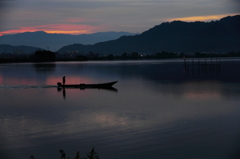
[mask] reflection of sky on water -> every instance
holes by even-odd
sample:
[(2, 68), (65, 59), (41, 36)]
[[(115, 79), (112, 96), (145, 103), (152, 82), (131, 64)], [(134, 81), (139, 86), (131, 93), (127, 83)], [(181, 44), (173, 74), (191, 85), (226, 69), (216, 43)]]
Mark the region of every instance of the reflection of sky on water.
[[(134, 68), (130, 63), (126, 63), (137, 71), (132, 71), (118, 65), (103, 65), (96, 67), (91, 66), (84, 71), (80, 76), (74, 75), (74, 71), (78, 72), (78, 68), (63, 73), (68, 74), (67, 81), (74, 82), (79, 79), (92, 82), (97, 81), (93, 76), (99, 76), (101, 80), (106, 80), (115, 69), (114, 77), (121, 76), (121, 80), (116, 85), (119, 93), (113, 93), (109, 91), (95, 89), (91, 90), (70, 89), (66, 89), (66, 99), (64, 100), (62, 96), (62, 92), (58, 92), (56, 88), (37, 89), (33, 88), (27, 89), (0, 89), (0, 123), (1, 127), (0, 132), (0, 150), (7, 155), (11, 154), (14, 158), (27, 158), (32, 154), (39, 158), (55, 158), (59, 157), (58, 150), (62, 149), (73, 158), (76, 152), (80, 149), (82, 157), (94, 146), (99, 153), (101, 158), (147, 158), (150, 156), (158, 158), (225, 158), (238, 152), (240, 127), (238, 122), (240, 118), (239, 100), (240, 88), (240, 83), (224, 83), (220, 80), (189, 80), (180, 82), (164, 81), (157, 82), (161, 77), (150, 71), (153, 75), (146, 75), (144, 70), (146, 66), (137, 66)], [(51, 73), (42, 81), (36, 80), (36, 85), (40, 83), (55, 83), (59, 76), (61, 81), (60, 71), (57, 65), (55, 73)], [(8, 75), (1, 76), (7, 81)], [(86, 70), (91, 70), (88, 75)], [(18, 84), (22, 84), (20, 79)], [(26, 155), (22, 157), (18, 155)], [(60, 65), (61, 68), (65, 65)], [(141, 74), (142, 67), (144, 68)], [(133, 76), (126, 76), (129, 74)]]

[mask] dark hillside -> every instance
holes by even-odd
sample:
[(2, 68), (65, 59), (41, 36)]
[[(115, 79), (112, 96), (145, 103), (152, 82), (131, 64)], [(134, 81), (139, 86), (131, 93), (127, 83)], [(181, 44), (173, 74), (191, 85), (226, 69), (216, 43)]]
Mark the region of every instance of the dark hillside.
[(32, 55), (35, 51), (39, 50), (43, 50), (43, 49), (35, 47), (27, 46), (15, 46), (3, 44), (1, 45), (0, 46), (0, 54), (5, 53), (21, 53), (30, 54), (32, 53)]
[(218, 21), (206, 22), (184, 22), (180, 21), (166, 22), (156, 26), (146, 31), (139, 35), (131, 36), (124, 36), (116, 40), (98, 43), (94, 45), (82, 45), (78, 48), (76, 48), (76, 45), (71, 45), (61, 48), (58, 52), (63, 54), (67, 50), (79, 49), (78, 52), (86, 52), (91, 51), (99, 53), (110, 53), (137, 52), (152, 52), (154, 53), (163, 51), (174, 52), (219, 52), (236, 51), (240, 51), (240, 15), (235, 16), (222, 18)]

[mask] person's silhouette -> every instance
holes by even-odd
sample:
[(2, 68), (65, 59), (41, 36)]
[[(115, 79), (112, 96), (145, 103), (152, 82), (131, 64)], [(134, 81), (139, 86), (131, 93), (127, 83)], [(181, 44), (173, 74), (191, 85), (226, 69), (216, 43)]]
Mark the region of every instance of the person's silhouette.
[(65, 77), (64, 75), (62, 79), (63, 85), (65, 85), (66, 79), (65, 81)]

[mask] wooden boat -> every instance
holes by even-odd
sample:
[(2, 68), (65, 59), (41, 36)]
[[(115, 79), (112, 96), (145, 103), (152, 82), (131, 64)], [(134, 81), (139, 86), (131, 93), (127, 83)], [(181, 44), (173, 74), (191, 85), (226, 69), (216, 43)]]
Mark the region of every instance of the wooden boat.
[(83, 84), (85, 83), (79, 84), (74, 84), (62, 85), (62, 83), (60, 82), (57, 83), (58, 87), (61, 88), (78, 88), (82, 89), (89, 88), (111, 88), (112, 86), (113, 85), (119, 81), (114, 81), (112, 82), (105, 83), (93, 84)]

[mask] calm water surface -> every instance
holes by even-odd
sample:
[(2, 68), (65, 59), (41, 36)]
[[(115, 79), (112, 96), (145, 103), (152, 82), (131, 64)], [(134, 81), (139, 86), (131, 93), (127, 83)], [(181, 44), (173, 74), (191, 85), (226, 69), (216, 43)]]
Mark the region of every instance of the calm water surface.
[[(175, 159), (239, 159), (240, 153), (240, 59), (219, 59), (219, 65), (201, 65), (204, 59), (194, 61), (190, 60), (186, 66), (181, 58), (180, 60), (127, 61), (93, 62), (73, 62), (8, 64), (0, 64), (0, 159), (26, 159), (33, 155), (38, 159), (56, 159), (60, 157), (59, 149), (63, 149), (68, 156), (72, 159), (80, 149), (80, 157), (86, 157), (85, 153), (90, 151), (93, 146), (98, 153), (101, 159), (144, 159), (148, 158)], [(118, 83), (114, 85), (115, 90), (95, 89), (74, 89), (58, 90), (56, 85), (65, 74), (67, 83), (71, 84), (84, 83), (100, 83), (118, 80)]]

